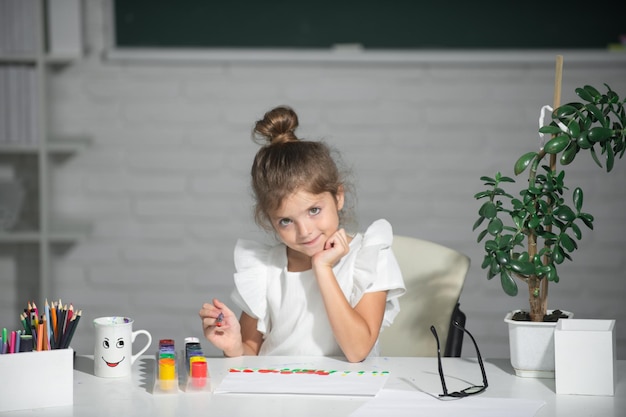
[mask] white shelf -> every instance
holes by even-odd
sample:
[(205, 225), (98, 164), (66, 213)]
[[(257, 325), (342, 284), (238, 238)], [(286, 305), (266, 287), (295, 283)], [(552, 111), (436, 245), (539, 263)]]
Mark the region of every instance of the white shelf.
[[(52, 194), (49, 178), (53, 174), (57, 161), (52, 156), (77, 154), (91, 144), (88, 137), (55, 137), (51, 134), (47, 116), (49, 112), (48, 79), (50, 71), (57, 65), (68, 65), (80, 58), (79, 47), (81, 40), (67, 31), (66, 24), (79, 24), (75, 21), (79, 15), (81, 0), (3, 0), (3, 13), (0, 17), (0, 25), (9, 23), (9, 35), (0, 41), (0, 148), (1, 164), (10, 164), (12, 175), (18, 180), (23, 177), (37, 183), (29, 186), (29, 191), (37, 194), (28, 199), (21, 211), (24, 215), (14, 230), (0, 230), (0, 245), (27, 245), (27, 250), (37, 253), (37, 268), (32, 268), (34, 276), (20, 277), (30, 282), (16, 284), (25, 288), (37, 288), (38, 294), (28, 294), (28, 299), (43, 299), (51, 296), (51, 261), (54, 256), (59, 256), (53, 249), (54, 245), (75, 243), (90, 234), (90, 228), (85, 225), (61, 222), (51, 216)], [(52, 53), (46, 51), (46, 45), (51, 45)]]
[(54, 226), (46, 233), (34, 230), (28, 230), (0, 231), (0, 244), (10, 244), (29, 243), (38, 244), (42, 243), (53, 244), (69, 244), (77, 242), (88, 236), (91, 231), (90, 225), (69, 224), (62, 226)]
[[(49, 140), (45, 145), (45, 149), (42, 151), (51, 154), (71, 154), (76, 153), (84, 149), (90, 145), (91, 141), (88, 137), (76, 137), (74, 138), (56, 138)], [(36, 155), (41, 151), (41, 145), (37, 144), (2, 143), (0, 143), (0, 154), (32, 154)]]

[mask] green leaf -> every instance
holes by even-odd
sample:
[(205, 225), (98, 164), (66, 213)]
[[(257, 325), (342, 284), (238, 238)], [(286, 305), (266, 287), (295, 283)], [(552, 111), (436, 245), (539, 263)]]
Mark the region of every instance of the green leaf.
[(475, 199), (480, 199), (485, 197), (489, 197), (491, 194), (491, 192), (489, 191), (481, 191), (483, 192), (476, 193), (474, 196)]
[(540, 134), (541, 133), (548, 134), (558, 134), (562, 133), (562, 131), (560, 127), (553, 125), (547, 125), (549, 126), (544, 126), (539, 129)]
[(509, 257), (507, 253), (503, 251), (499, 251), (497, 252), (496, 253), (496, 259), (499, 265), (507, 265), (509, 262)]
[(485, 218), (484, 216), (480, 216), (476, 221), (473, 226), (472, 230), (476, 230), (476, 228), (477, 228), (481, 225)]
[(481, 242), (484, 237), (485, 237), (488, 232), (488, 230), (486, 229), (481, 232), (480, 233), (477, 238), (477, 242)]
[(590, 151), (592, 158), (599, 167), (602, 168), (602, 165), (596, 153), (594, 148), (591, 148)]
[(481, 182), (482, 181), (484, 181), (487, 183), (484, 185), (495, 185), (495, 179), (485, 176), (480, 177)]
[(560, 264), (564, 261), (564, 253), (563, 251), (560, 247), (556, 247), (553, 252), (552, 258), (553, 258), (555, 263)]
[(480, 207), (479, 211), (479, 215), (488, 219), (491, 219), (497, 216), (497, 209), (495, 204), (491, 201), (487, 201)]
[(585, 105), (585, 107), (599, 122), (603, 124), (604, 119), (604, 115), (603, 114), (599, 108), (593, 104), (589, 103), (590, 104)]
[(558, 282), (558, 276), (556, 270), (556, 268), (551, 265), (548, 265), (547, 267), (547, 271), (545, 274), (546, 279), (548, 279), (548, 281), (554, 282)]
[(585, 213), (581, 213), (577, 216), (582, 219), (585, 224), (589, 229), (593, 230), (593, 223), (594, 219), (592, 215), (590, 214)]
[(575, 91), (578, 96), (584, 100), (589, 102), (593, 102), (594, 100), (594, 96), (588, 92), (588, 91), (583, 88), (576, 88)]
[(510, 296), (516, 296), (518, 292), (517, 286), (513, 278), (506, 269), (503, 269), (500, 274), (502, 287), (505, 293)]
[(542, 277), (546, 275), (549, 271), (550, 267), (548, 266), (541, 265), (536, 268), (536, 275), (540, 277)]
[(517, 260), (510, 260), (509, 263), (511, 270), (522, 275), (527, 276), (531, 275), (535, 273), (535, 267), (532, 263), (528, 262), (524, 262)]
[(485, 269), (490, 266), (492, 257), (488, 255), (485, 255), (485, 256), (482, 263), (481, 268), (481, 269)]
[(491, 276), (492, 277), (496, 275), (500, 272), (501, 268), (500, 264), (499, 264), (495, 258), (492, 258), (491, 260), (491, 264), (490, 268), (489, 273)]
[(560, 161), (562, 165), (569, 165), (574, 159), (578, 152), (579, 148), (576, 143), (572, 141), (564, 151), (562, 155), (561, 156)]
[(529, 260), (529, 253), (527, 252), (522, 252), (516, 259), (519, 261), (524, 262), (528, 262)]
[(567, 234), (564, 233), (560, 235), (560, 242), (563, 247), (569, 252), (571, 252), (575, 250), (577, 245), (576, 244)]
[(586, 134), (584, 134), (577, 138), (576, 143), (578, 146), (579, 147), (583, 149), (588, 149), (592, 147), (592, 144), (588, 138)]
[(487, 229), (491, 235), (495, 236), (499, 234), (502, 231), (503, 227), (503, 223), (499, 218), (495, 217), (490, 221)]
[(613, 149), (609, 146), (607, 146), (607, 153), (606, 168), (607, 172), (610, 172), (612, 169), (614, 165), (614, 154)]
[(533, 215), (529, 221), (528, 223), (528, 227), (533, 229), (535, 228), (541, 224), (541, 220), (537, 215)]
[(572, 119), (568, 125), (568, 130), (572, 137), (577, 138), (580, 134), (581, 131), (580, 126), (577, 120), (576, 119)]
[(573, 223), (572, 222), (571, 227), (572, 229), (576, 237), (576, 238), (580, 240), (582, 237), (582, 232), (580, 228), (577, 224)]
[(590, 129), (588, 133), (588, 137), (589, 141), (594, 142), (601, 142), (605, 141), (610, 138), (615, 134), (614, 130), (606, 127), (601, 127), (597, 126)]
[(514, 171), (515, 175), (518, 175), (523, 172), (528, 166), (533, 159), (537, 156), (537, 152), (528, 152), (517, 160), (514, 167)]
[(565, 104), (567, 105), (560, 106), (559, 108), (555, 109), (554, 114), (558, 117), (560, 118), (573, 115), (576, 114), (577, 110), (574, 106), (570, 104)]
[(582, 188), (578, 187), (574, 190), (573, 195), (573, 199), (574, 205), (577, 211), (580, 212), (582, 208), (583, 202), (583, 193)]
[(498, 245), (496, 241), (492, 240), (489, 240), (485, 242), (485, 250), (488, 252), (494, 252), (498, 249)]
[(565, 222), (569, 222), (573, 221), (577, 216), (576, 215), (570, 207), (564, 205), (558, 207), (553, 211), (553, 215), (555, 216), (559, 219)]
[(570, 142), (570, 137), (566, 135), (562, 135), (554, 138), (548, 141), (544, 146), (544, 152), (551, 154), (558, 154), (566, 148)]
[(584, 88), (584, 90), (590, 94), (594, 99), (595, 100), (599, 99), (601, 96), (601, 95), (598, 90), (597, 90), (593, 87), (589, 85), (585, 85)]

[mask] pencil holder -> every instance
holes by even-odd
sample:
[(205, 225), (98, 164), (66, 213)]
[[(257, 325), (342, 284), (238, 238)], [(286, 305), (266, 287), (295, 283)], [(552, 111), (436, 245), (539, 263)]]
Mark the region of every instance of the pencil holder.
[(73, 364), (74, 352), (72, 348), (54, 350), (26, 352), (0, 355), (0, 366), (2, 377), (0, 377), (0, 412), (68, 405), (73, 405)]

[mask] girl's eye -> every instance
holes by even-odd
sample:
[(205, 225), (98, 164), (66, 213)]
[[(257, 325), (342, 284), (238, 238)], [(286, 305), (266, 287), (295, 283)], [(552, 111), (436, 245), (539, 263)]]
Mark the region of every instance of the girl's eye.
[(309, 212), (311, 215), (316, 215), (320, 213), (321, 209), (322, 208), (316, 207), (314, 207), (310, 209)]
[(291, 224), (291, 220), (286, 218), (282, 219), (280, 219), (279, 222), (278, 222), (281, 227), (285, 227)]

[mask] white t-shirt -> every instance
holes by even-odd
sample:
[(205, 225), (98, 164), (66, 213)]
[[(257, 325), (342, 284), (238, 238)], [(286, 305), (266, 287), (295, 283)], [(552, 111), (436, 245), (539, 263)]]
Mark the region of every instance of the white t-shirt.
[[(287, 252), (284, 243), (273, 246), (247, 240), (238, 240), (234, 253), (236, 272), (234, 276), (235, 288), (232, 294), (233, 301), (246, 313), (257, 320), (257, 328), (265, 337), (259, 355), (344, 356), (334, 337), (317, 283), (312, 270), (301, 272), (287, 272)], [(350, 243), (350, 250), (333, 269), (340, 288), (352, 307), (356, 306), (365, 292), (388, 291), (382, 327), (389, 326), (399, 311), (398, 297), (406, 291), (399, 267), (391, 249), (393, 234), (391, 226), (385, 219), (374, 221), (364, 234), (357, 234)], [(378, 356), (377, 343), (369, 356)]]

